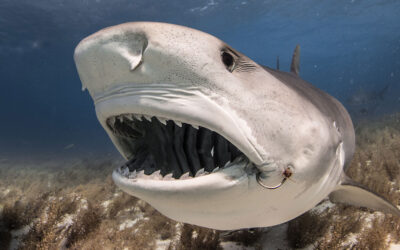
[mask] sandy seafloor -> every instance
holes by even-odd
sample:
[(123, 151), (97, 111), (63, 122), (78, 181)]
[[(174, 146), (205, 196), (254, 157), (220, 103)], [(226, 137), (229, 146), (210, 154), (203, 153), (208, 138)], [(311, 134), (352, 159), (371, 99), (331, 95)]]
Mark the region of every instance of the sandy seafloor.
[[(276, 227), (228, 232), (211, 230), (175, 222), (163, 216), (145, 202), (125, 194), (114, 185), (111, 179), (112, 170), (124, 162), (119, 156), (61, 157), (15, 157), (0, 154), (0, 249), (199, 249), (390, 249), (400, 249), (400, 219), (390, 215), (343, 205), (335, 205), (326, 200), (314, 209), (294, 220)], [(378, 119), (357, 122), (356, 128), (357, 138), (357, 149), (350, 168), (347, 172), (352, 178), (384, 196), (395, 204), (400, 206), (400, 114), (393, 114)]]

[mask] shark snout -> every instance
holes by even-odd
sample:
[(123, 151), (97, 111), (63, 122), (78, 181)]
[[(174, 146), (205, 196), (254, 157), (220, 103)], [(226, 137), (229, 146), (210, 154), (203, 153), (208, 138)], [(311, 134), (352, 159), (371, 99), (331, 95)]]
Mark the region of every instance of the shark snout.
[(74, 57), (80, 78), (84, 89), (88, 89), (92, 97), (119, 86), (135, 84), (165, 84), (192, 86), (197, 86), (211, 81), (211, 77), (229, 74), (221, 60), (221, 50), (223, 43), (219, 40), (205, 33), (188, 28), (169, 24), (139, 22), (114, 26), (100, 31), (86, 38), (80, 42), (75, 50)]
[(140, 31), (131, 31), (121, 32), (121, 30), (110, 29), (106, 29), (95, 34), (82, 41), (77, 47), (75, 51), (74, 58), (77, 65), (78, 72), (82, 81), (83, 89), (87, 88), (93, 97), (100, 92), (107, 90), (118, 84), (137, 82), (138, 69), (143, 63), (143, 55), (148, 45), (148, 40), (144, 32)]

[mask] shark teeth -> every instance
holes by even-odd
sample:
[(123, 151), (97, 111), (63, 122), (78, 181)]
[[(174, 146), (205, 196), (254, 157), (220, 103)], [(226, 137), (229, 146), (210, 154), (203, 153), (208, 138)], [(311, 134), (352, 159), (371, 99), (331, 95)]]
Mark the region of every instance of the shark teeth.
[(163, 178), (161, 174), (160, 175), (160, 170), (158, 170), (154, 172), (149, 176), (153, 179), (160, 180), (164, 179)]
[(132, 114), (128, 114), (123, 116), (125, 117), (125, 118), (131, 121), (133, 121), (133, 115)]
[(198, 176), (204, 175), (205, 171), (203, 167), (202, 169), (198, 170), (196, 174), (195, 173), (195, 177), (200, 177)]
[(166, 180), (172, 180), (175, 179), (171, 176), (174, 174), (170, 173), (166, 175), (165, 175), (163, 179)]
[(187, 172), (182, 175), (177, 179), (173, 177), (173, 173), (170, 173), (164, 176), (160, 175), (160, 170), (158, 170), (149, 175), (145, 174), (143, 170), (142, 170), (138, 172), (135, 170), (131, 172), (130, 173), (128, 168), (126, 168), (120, 171), (121, 175), (122, 175), (130, 179), (134, 179), (139, 178), (143, 179), (160, 180), (164, 181), (177, 180), (186, 180), (195, 178), (199, 177), (218, 172), (221, 168), (216, 168), (211, 172), (210, 173), (205, 171), (204, 168), (199, 170), (194, 177), (190, 176), (190, 172)]
[[(181, 180), (199, 177), (217, 172), (229, 167), (234, 164), (238, 156), (243, 155), (243, 153), (221, 135), (205, 127), (199, 125), (147, 114), (141, 114), (126, 113), (109, 117), (105, 122), (115, 137), (117, 142), (121, 142), (123, 147), (129, 154), (130, 160), (124, 165), (126, 168), (120, 171), (126, 178), (133, 179), (176, 180)], [(154, 152), (149, 150), (157, 149), (162, 151), (164, 147), (164, 152)]]
[(137, 178), (142, 178), (148, 175), (145, 175), (144, 170), (142, 170), (137, 173)]
[(237, 157), (233, 162), (226, 163), (224, 168), (217, 167), (210, 172), (206, 172), (204, 168), (200, 169), (196, 172), (195, 176), (191, 176), (189, 172), (182, 174), (179, 178), (175, 178), (173, 177), (173, 173), (169, 173), (164, 176), (162, 176), (160, 170), (154, 171), (153, 173), (149, 174), (145, 174), (144, 170), (142, 170), (138, 171), (134, 170), (130, 172), (128, 167), (123, 167), (119, 168), (119, 170), (120, 174), (130, 179), (139, 179), (137, 178), (148, 180), (173, 181), (171, 180), (187, 180), (200, 177), (219, 172), (220, 171), (227, 168), (227, 166), (234, 164), (239, 164), (245, 160), (241, 157)]
[(166, 125), (167, 122), (166, 119), (160, 118), (161, 117), (156, 117), (162, 124)]
[(136, 178), (137, 174), (135, 169), (134, 171), (130, 172), (128, 177), (129, 179), (133, 179)]
[(116, 120), (115, 117), (112, 117), (108, 119), (109, 122), (111, 126), (114, 126)]
[(144, 170), (136, 171), (138, 170), (129, 171), (128, 167), (122, 166), (119, 170), (120, 174), (128, 178), (129, 179), (135, 179), (139, 178), (143, 179), (160, 180), (166, 181), (173, 180), (186, 180), (195, 178), (199, 177), (218, 172), (220, 169), (219, 167), (215, 168), (212, 172), (208, 172), (203, 168), (198, 170), (194, 177), (190, 175), (189, 171), (183, 174), (177, 179), (173, 177), (173, 173), (168, 173), (167, 175), (163, 176), (161, 175), (160, 170), (154, 171), (153, 173), (149, 174), (145, 174)]
[(232, 161), (228, 161), (224, 166), (224, 168), (229, 166), (229, 165), (231, 162)]
[(139, 179), (158, 180), (162, 181), (181, 180), (186, 180), (195, 178), (219, 172), (223, 169), (226, 169), (230, 165), (236, 163), (238, 163), (244, 159), (239, 157), (232, 162), (228, 162), (223, 168), (217, 167), (210, 172), (205, 171), (204, 167), (200, 169), (196, 172), (195, 176), (191, 176), (189, 172), (182, 174), (179, 178), (175, 178), (173, 177), (173, 173), (169, 173), (164, 176), (161, 175), (161, 171), (159, 170), (153, 172), (153, 173), (149, 174), (145, 174), (144, 170), (137, 171), (135, 170), (131, 171), (130, 172), (128, 167), (121, 167), (119, 170), (120, 174), (130, 179), (136, 179), (141, 178)]
[(186, 172), (186, 173), (182, 175), (179, 179), (188, 179), (192, 178), (189, 174), (189, 172)]
[[(130, 121), (134, 121), (135, 119), (139, 121), (143, 121), (146, 120), (150, 122), (152, 122), (153, 118), (157, 119), (160, 123), (166, 126), (169, 121), (174, 122), (174, 124), (178, 126), (178, 127), (182, 127), (184, 122), (175, 120), (162, 117), (148, 115), (146, 114), (120, 114), (122, 115), (113, 116), (107, 119), (107, 122), (110, 126), (114, 127), (116, 119), (120, 122), (123, 122), (125, 118), (126, 119)], [(198, 130), (200, 126), (196, 124), (190, 124), (192, 127)]]
[(124, 176), (129, 176), (130, 172), (129, 173), (129, 168), (125, 167), (126, 168), (121, 168), (121, 174)]
[(157, 176), (155, 175), (160, 176), (161, 176), (160, 172), (162, 171), (158, 170), (154, 172), (150, 175), (152, 175)]
[(150, 122), (151, 122), (151, 116), (145, 115), (143, 115), (143, 118)]

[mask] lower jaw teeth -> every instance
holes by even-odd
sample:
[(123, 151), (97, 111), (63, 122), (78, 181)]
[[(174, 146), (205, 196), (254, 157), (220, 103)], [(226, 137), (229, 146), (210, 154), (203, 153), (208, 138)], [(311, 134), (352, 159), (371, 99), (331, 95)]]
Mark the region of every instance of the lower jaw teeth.
[(191, 174), (188, 172), (185, 173), (178, 178), (174, 178), (172, 173), (170, 173), (164, 176), (161, 175), (160, 170), (158, 170), (149, 175), (145, 174), (145, 170), (135, 171), (137, 170), (129, 171), (129, 167), (125, 166), (120, 167), (119, 169), (119, 173), (129, 179), (140, 179), (163, 180), (186, 180), (208, 175), (230, 167), (231, 166), (239, 163), (246, 160), (245, 159), (244, 157), (238, 157), (232, 162), (227, 162), (224, 167), (221, 168), (217, 167), (212, 170), (212, 172), (208, 172), (203, 168), (199, 170), (198, 171), (195, 175), (194, 177), (189, 175)]

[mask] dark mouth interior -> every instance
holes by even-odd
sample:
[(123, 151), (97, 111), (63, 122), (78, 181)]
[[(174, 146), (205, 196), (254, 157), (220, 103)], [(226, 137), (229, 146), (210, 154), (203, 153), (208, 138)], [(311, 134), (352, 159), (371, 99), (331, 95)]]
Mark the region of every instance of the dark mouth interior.
[(107, 119), (107, 124), (125, 151), (129, 152), (128, 161), (125, 165), (128, 167), (130, 172), (144, 170), (144, 174), (149, 175), (159, 170), (162, 176), (170, 174), (176, 179), (187, 173), (191, 176), (195, 176), (201, 169), (209, 173), (218, 168), (222, 168), (229, 162), (231, 162), (240, 156), (245, 155), (227, 140), (217, 133), (203, 127), (195, 128), (192, 125), (183, 123), (178, 127), (179, 122), (168, 120), (165, 125), (155, 117), (145, 119), (139, 115), (125, 114), (116, 116)]

